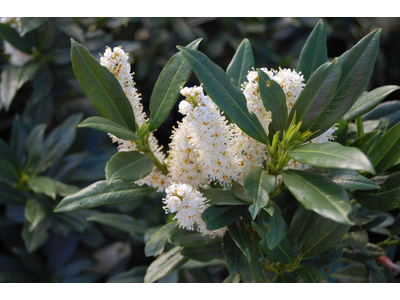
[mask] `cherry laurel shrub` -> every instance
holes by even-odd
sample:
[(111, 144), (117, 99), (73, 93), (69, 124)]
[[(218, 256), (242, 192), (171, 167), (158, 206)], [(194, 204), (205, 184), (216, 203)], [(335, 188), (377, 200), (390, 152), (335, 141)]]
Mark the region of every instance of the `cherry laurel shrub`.
[[(127, 53), (120, 47), (106, 49), (98, 62), (84, 46), (71, 39), (71, 58), (74, 72), (84, 92), (101, 115), (86, 119), (79, 125), (108, 133), (113, 142), (118, 143), (118, 152), (110, 158), (105, 169), (106, 180), (97, 182), (63, 199), (55, 208), (55, 212), (72, 212), (101, 206), (133, 202), (156, 191), (163, 195), (158, 208), (170, 216), (165, 226), (145, 229), (145, 256), (155, 258), (145, 271), (144, 282), (156, 282), (179, 270), (205, 270), (219, 268), (227, 270), (224, 282), (346, 282), (348, 277), (356, 275), (358, 282), (385, 282), (394, 277), (399, 269), (385, 254), (399, 245), (400, 217), (395, 218), (386, 212), (400, 207), (399, 171), (396, 166), (400, 161), (400, 124), (392, 124), (382, 116), (380, 102), (399, 86), (383, 86), (365, 93), (377, 56), (381, 31), (377, 29), (359, 41), (354, 47), (327, 63), (325, 24), (320, 20), (309, 36), (301, 52), (296, 70), (256, 68), (249, 39), (240, 44), (226, 72), (198, 50), (201, 38), (184, 47), (178, 46), (178, 51), (168, 62), (158, 78), (150, 98), (150, 118), (144, 113), (140, 95), (135, 87)], [(163, 152), (153, 132), (162, 125), (181, 95), (186, 99), (179, 103), (179, 111), (184, 117), (173, 130), (168, 154)], [(137, 234), (144, 231), (138, 220), (124, 214), (98, 213), (87, 219)], [(375, 243), (369, 241), (369, 231), (384, 234), (385, 238)], [(193, 70), (200, 84), (191, 87), (185, 86)], [(208, 281), (215, 281), (210, 274)]]

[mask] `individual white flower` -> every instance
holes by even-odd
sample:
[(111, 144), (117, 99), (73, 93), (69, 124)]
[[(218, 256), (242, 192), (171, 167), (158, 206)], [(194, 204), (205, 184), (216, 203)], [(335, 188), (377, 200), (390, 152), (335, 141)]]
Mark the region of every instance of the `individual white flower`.
[(93, 256), (98, 263), (94, 266), (94, 271), (102, 273), (107, 273), (115, 267), (119, 262), (125, 258), (129, 257), (131, 254), (131, 247), (130, 243), (126, 242), (116, 242), (108, 246), (95, 252)]

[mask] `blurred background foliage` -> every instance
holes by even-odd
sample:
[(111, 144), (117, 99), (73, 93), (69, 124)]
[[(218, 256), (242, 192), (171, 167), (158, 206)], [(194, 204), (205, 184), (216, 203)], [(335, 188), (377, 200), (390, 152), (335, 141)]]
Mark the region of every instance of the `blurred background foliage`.
[[(83, 44), (97, 60), (107, 47), (121, 46), (129, 54), (136, 87), (142, 96), (144, 108), (149, 117), (148, 109), (151, 92), (163, 67), (177, 51), (176, 45), (185, 45), (198, 38), (204, 38), (198, 49), (225, 70), (243, 38), (248, 38), (252, 46), (256, 67), (279, 68), (295, 68), (302, 47), (319, 18), (207, 18), (50, 18), (39, 27), (26, 34), (25, 38), (32, 41), (38, 51), (34, 60), (41, 63), (35, 74), (18, 89), (8, 110), (3, 107), (0, 111), (0, 137), (4, 141), (11, 144), (19, 123), (23, 124), (19, 130), (26, 136), (37, 124), (47, 124), (46, 134), (50, 133), (69, 117), (77, 113), (84, 113), (84, 118), (99, 114), (84, 94), (73, 72), (70, 59), (70, 37)], [(68, 225), (68, 219), (55, 221), (48, 226), (49, 237), (33, 250), (28, 248), (26, 238), (21, 238), (25, 215), (23, 206), (5, 205), (0, 203), (0, 260), (3, 265), (9, 265), (11, 269), (20, 270), (21, 278), (15, 277), (13, 281), (54, 282), (65, 282), (124, 281), (124, 278), (142, 280), (145, 270), (140, 268), (149, 264), (153, 260), (144, 256), (144, 243), (151, 233), (138, 237), (104, 225), (92, 223), (75, 228)], [(368, 90), (384, 85), (399, 85), (400, 81), (400, 18), (323, 18), (327, 31), (328, 58), (332, 59), (349, 49), (363, 37), (376, 28), (382, 28), (382, 32), (378, 57)], [(104, 133), (85, 128), (76, 129), (76, 138), (71, 140), (71, 145), (44, 174), (62, 183), (81, 188), (104, 178), (104, 169), (107, 161), (117, 151), (110, 138)], [(146, 220), (146, 227), (155, 227), (165, 223), (165, 217), (161, 202), (162, 194), (130, 204), (100, 207), (100, 212), (123, 213)], [(131, 255), (106, 272), (85, 272), (94, 268), (96, 250), (117, 241), (129, 242)], [(178, 99), (176, 107), (155, 134), (167, 152), (172, 128), (183, 116), (177, 112)], [(188, 270), (180, 281), (202, 282), (211, 276), (219, 283), (228, 275), (217, 267), (215, 273), (211, 274)], [(81, 222), (97, 210), (91, 210), (69, 216)], [(0, 51), (0, 70), (4, 71), (8, 63), (8, 56)], [(399, 99), (400, 91), (395, 91), (384, 100), (389, 101)], [(193, 74), (186, 86), (199, 85)], [(176, 281), (178, 275), (174, 273), (164, 280)], [(399, 259), (399, 253), (390, 253), (395, 262)], [(131, 268), (131, 274), (120, 273)], [(55, 228), (62, 222), (65, 228)], [(0, 278), (4, 278), (4, 272), (0, 271)]]

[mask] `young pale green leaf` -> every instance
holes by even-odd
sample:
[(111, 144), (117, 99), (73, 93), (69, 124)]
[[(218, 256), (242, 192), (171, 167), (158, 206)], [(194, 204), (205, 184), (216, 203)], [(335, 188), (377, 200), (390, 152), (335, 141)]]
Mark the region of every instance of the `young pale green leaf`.
[(366, 155), (360, 150), (356, 148), (342, 146), (341, 144), (333, 142), (323, 143), (318, 144), (310, 143), (294, 149), (288, 152), (288, 157), (289, 157), (303, 164), (310, 164), (310, 165), (322, 168), (349, 169), (365, 171), (375, 174), (374, 168)]
[(354, 194), (354, 198), (364, 207), (371, 210), (378, 211), (388, 211), (396, 208), (400, 206), (400, 188), (399, 184), (400, 180), (400, 172), (392, 174), (379, 186), (382, 188), (368, 191), (356, 191)]
[(263, 252), (267, 255), (269, 259), (280, 262), (284, 264), (290, 264), (291, 260), (291, 249), (289, 240), (287, 236), (284, 236), (281, 241), (280, 244), (272, 249), (269, 249), (267, 242), (267, 241), (263, 240), (260, 242), (260, 246)]
[(96, 182), (84, 188), (75, 194), (64, 198), (57, 206), (54, 211), (58, 212), (77, 211), (97, 207), (103, 205), (112, 205), (135, 201), (142, 198), (155, 190), (146, 186), (141, 187), (133, 183), (127, 183), (120, 180), (116, 181), (109, 185), (105, 180)]
[(187, 262), (189, 260), (180, 253), (183, 248), (179, 247), (175, 247), (170, 250), (165, 252), (154, 260), (149, 266), (146, 273), (144, 280), (145, 283), (149, 283), (154, 282), (169, 274)]
[(212, 205), (205, 210), (202, 215), (203, 220), (206, 222), (206, 228), (209, 230), (215, 230), (221, 228), (230, 224), (237, 220), (247, 209), (247, 205), (223, 205), (225, 206), (217, 205)]
[(215, 64), (206, 56), (202, 53), (198, 51), (181, 47), (178, 47), (191, 66), (200, 82), (202, 83), (205, 90), (210, 97), (228, 117), (236, 123), (246, 134), (263, 143), (267, 143), (268, 139), (266, 134), (257, 118), (254, 114), (250, 114), (247, 108), (246, 100), (242, 92), (233, 84), (229, 78), (221, 68)]
[(278, 246), (284, 237), (285, 235), (286, 224), (280, 213), (278, 209), (276, 209), (271, 217), (267, 212), (263, 211), (262, 212), (262, 220), (263, 224), (268, 225), (269, 232), (265, 235), (266, 241), (267, 239), (268, 249), (272, 249)]
[(328, 104), (310, 129), (312, 132), (320, 130), (313, 138), (314, 138), (323, 133), (327, 130), (345, 115), (364, 91), (368, 83), (373, 70), (379, 47), (380, 34), (381, 30), (377, 29), (362, 39), (351, 49), (340, 56), (340, 60), (342, 67), (341, 75), (335, 94), (332, 99)]
[(377, 139), (380, 133), (379, 129), (378, 131), (374, 131), (367, 133), (361, 137), (352, 142), (349, 146), (351, 147), (355, 147), (361, 150), (363, 153), (368, 154), (370, 149)]
[(0, 204), (21, 205), (25, 205), (27, 199), (25, 195), (22, 191), (15, 189), (11, 187), (7, 184), (3, 183), (0, 182)]
[(331, 100), (334, 94), (341, 75), (341, 67), (340, 60), (334, 59), (332, 63), (326, 63), (320, 66), (313, 74), (295, 102), (290, 112), (289, 119), (289, 123), (293, 118), (296, 111), (296, 123), (302, 121), (301, 130), (302, 132), (310, 128), (318, 118)]
[(283, 180), (286, 186), (301, 204), (303, 204), (306, 209), (312, 210), (321, 215), (336, 222), (347, 224), (351, 223), (347, 216), (351, 211), (351, 206), (349, 203), (349, 198), (346, 190), (333, 182), (332, 180), (325, 176), (305, 171), (295, 170), (285, 170), (283, 173)]
[(348, 122), (354, 121), (354, 120), (375, 108), (383, 99), (394, 91), (400, 89), (400, 87), (395, 85), (385, 86), (379, 87), (365, 94), (358, 98), (358, 99), (351, 108), (344, 116), (345, 121)]
[(88, 221), (92, 221), (100, 223), (114, 228), (123, 231), (140, 235), (143, 235), (146, 229), (143, 225), (143, 223), (128, 215), (124, 215), (119, 213), (103, 213), (99, 214), (93, 215), (86, 219)]
[(97, 60), (92, 56), (86, 48), (75, 41), (71, 38), (71, 56), (72, 64), (75, 75), (79, 81), (82, 88), (88, 98), (101, 114), (102, 116), (127, 128), (134, 132), (136, 131), (135, 119), (131, 105), (118, 81), (112, 73), (105, 67), (101, 66)]
[(145, 177), (151, 173), (153, 166), (153, 162), (151, 158), (141, 153), (134, 151), (130, 151), (128, 152), (119, 152), (114, 155), (107, 163), (105, 171), (107, 183), (109, 184), (118, 179), (121, 179), (126, 182), (135, 182), (135, 181)]
[(57, 194), (57, 187), (54, 180), (52, 178), (44, 176), (39, 176), (29, 179), (27, 182), (28, 187), (35, 193), (37, 194), (41, 194), (43, 193), (53, 199), (55, 199)]
[(10, 26), (5, 24), (0, 23), (0, 39), (5, 40), (8, 42), (13, 46), (21, 51), (29, 54), (32, 53), (32, 46), (26, 39), (22, 38), (16, 30)]
[(47, 22), (48, 18), (49, 17), (22, 17), (19, 19), (20, 27), (20, 35), (23, 36), (27, 33), (33, 30), (38, 28), (46, 22)]
[(395, 164), (400, 157), (400, 122), (386, 132), (376, 143), (373, 147), (368, 155), (378, 174), (383, 172)]
[(253, 220), (255, 219), (261, 209), (268, 205), (269, 198), (269, 194), (275, 191), (277, 182), (275, 176), (269, 174), (261, 167), (254, 167), (248, 174), (245, 178), (243, 184), (246, 196), (249, 198), (254, 199), (254, 204), (249, 207), (250, 212)]
[(309, 79), (318, 67), (323, 64), (327, 61), (327, 52), (326, 37), (325, 26), (322, 20), (319, 20), (308, 38), (301, 51), (296, 70), (301, 71), (304, 76), (305, 82), (307, 83)]
[(179, 227), (178, 226), (177, 222), (172, 222), (168, 223), (162, 227), (155, 233), (151, 236), (150, 240), (146, 243), (145, 250), (145, 255), (146, 257), (153, 256), (157, 256), (163, 252), (165, 245), (170, 237), (171, 237), (170, 233), (171, 229), (175, 228)]
[(244, 202), (244, 201), (234, 196), (232, 192), (230, 190), (216, 189), (211, 189), (207, 190), (201, 191), (203, 194), (203, 196), (210, 200), (208, 203), (214, 205), (247, 205), (251, 203)]
[(31, 232), (38, 226), (40, 222), (46, 218), (46, 217), (50, 212), (50, 211), (43, 202), (39, 199), (32, 198), (27, 201), (26, 204), (24, 213), (26, 220), (30, 223), (28, 228), (29, 232)]
[[(151, 118), (150, 127), (151, 132), (157, 129), (168, 116), (175, 104), (180, 94), (180, 91), (191, 75), (191, 66), (184, 58), (182, 54), (178, 52), (170, 59), (161, 72), (154, 87), (150, 100), (150, 120)], [(197, 39), (185, 47), (189, 49), (197, 49), (201, 39)]]
[(227, 68), (226, 73), (232, 82), (236, 87), (241, 88), (241, 85), (247, 80), (247, 76), (248, 72), (255, 66), (253, 54), (250, 42), (246, 37), (240, 44), (237, 49), (234, 56), (231, 61)]
[(319, 271), (312, 266), (308, 265), (301, 265), (297, 270), (296, 268), (296, 272), (298, 272), (305, 283), (326, 283), (328, 282), (325, 276)]
[(185, 247), (181, 252), (182, 255), (190, 259), (197, 261), (204, 262), (208, 262), (214, 259), (218, 259), (223, 258), (222, 248), (221, 245), (221, 241), (214, 241), (214, 242), (207, 244), (195, 247)]
[(246, 259), (250, 262), (252, 258), (252, 248), (249, 236), (244, 226), (243, 222), (237, 221), (227, 226), (231, 237), (237, 246), (242, 252)]
[(380, 189), (379, 185), (372, 181), (361, 175), (357, 171), (351, 170), (343, 170), (331, 169), (329, 170), (323, 170), (323, 174), (331, 179), (335, 183), (341, 186), (347, 190), (365, 190)]
[(77, 126), (79, 127), (83, 127), (95, 129), (103, 132), (110, 133), (118, 138), (129, 141), (132, 140), (138, 140), (142, 138), (125, 127), (108, 119), (97, 116), (93, 116), (95, 117), (90, 117)]

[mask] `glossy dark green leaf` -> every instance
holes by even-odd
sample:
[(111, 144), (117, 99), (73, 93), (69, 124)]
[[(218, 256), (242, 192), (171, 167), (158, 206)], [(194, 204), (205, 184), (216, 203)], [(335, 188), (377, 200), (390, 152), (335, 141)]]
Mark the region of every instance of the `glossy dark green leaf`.
[(380, 188), (379, 185), (372, 181), (361, 175), (357, 171), (351, 170), (343, 170), (332, 169), (328, 170), (324, 170), (323, 174), (331, 179), (335, 183), (347, 190), (368, 190)]
[(20, 173), (16, 167), (9, 161), (0, 158), (0, 181), (13, 182), (17, 182), (20, 178)]
[(110, 133), (114, 135), (118, 138), (129, 141), (132, 140), (138, 140), (142, 138), (133, 132), (125, 127), (108, 119), (102, 117), (94, 116), (95, 117), (90, 117), (84, 120), (78, 127), (85, 127), (95, 129), (103, 132)]
[(387, 283), (387, 281), (384, 274), (381, 270), (379, 270), (378, 264), (374, 261), (366, 261), (365, 264), (368, 267), (369, 271), (369, 282), (372, 283)]
[(375, 108), (383, 99), (394, 91), (399, 89), (400, 87), (395, 85), (389, 85), (385, 86), (379, 87), (365, 94), (358, 98), (358, 99), (351, 108), (345, 115), (344, 118), (346, 122), (350, 122), (354, 120)]
[(31, 173), (34, 169), (40, 157), (41, 152), (43, 147), (44, 136), (45, 130), (47, 126), (46, 124), (40, 124), (36, 126), (35, 126), (29, 134), (26, 140), (26, 143), (25, 148), (28, 155), (26, 166), (28, 172)]
[(355, 147), (361, 150), (363, 153), (368, 154), (369, 151), (372, 145), (374, 144), (378, 137), (380, 133), (380, 131), (373, 131), (368, 133), (357, 139), (348, 146), (353, 147)]
[(82, 88), (88, 98), (101, 114), (102, 116), (127, 128), (136, 133), (135, 119), (131, 105), (118, 81), (112, 73), (105, 67), (101, 66), (99, 62), (92, 56), (86, 48), (75, 41), (71, 38), (71, 56), (72, 64), (75, 75), (79, 81)]
[(26, 250), (30, 253), (32, 253), (35, 251), (46, 242), (49, 236), (48, 230), (51, 224), (45, 220), (41, 222), (40, 222), (38, 226), (32, 231), (29, 231), (29, 224), (26, 222), (23, 227), (22, 232), (22, 237), (24, 241)]
[(126, 183), (122, 181), (115, 181), (109, 186), (105, 180), (96, 182), (84, 188), (77, 193), (64, 198), (57, 206), (54, 211), (59, 212), (75, 211), (97, 207), (103, 205), (111, 205), (120, 204), (137, 200), (142, 198), (152, 192), (152, 188), (145, 186), (141, 187), (133, 183)]
[(57, 187), (54, 180), (51, 178), (44, 176), (38, 176), (28, 180), (27, 183), (28, 186), (33, 192), (37, 194), (41, 194), (43, 193), (48, 196), (55, 200), (57, 192)]
[(275, 191), (277, 182), (275, 176), (269, 174), (261, 167), (255, 167), (248, 173), (244, 180), (243, 185), (245, 193), (248, 198), (254, 199), (254, 204), (249, 207), (250, 212), (253, 220), (254, 220), (262, 208), (268, 205), (269, 198), (269, 194)]
[(269, 249), (267, 242), (264, 240), (261, 241), (260, 244), (262, 251), (267, 255), (269, 259), (280, 262), (284, 264), (289, 264), (291, 261), (291, 251), (289, 239), (285, 236), (284, 236), (279, 245), (272, 249)]
[[(179, 52), (170, 59), (161, 72), (154, 87), (150, 100), (150, 118), (151, 120), (149, 129), (151, 132), (157, 129), (167, 117), (171, 111), (180, 95), (180, 91), (191, 75), (191, 66), (184, 58), (182, 54)], [(197, 39), (185, 47), (189, 49), (197, 49), (202, 39)]]
[(137, 266), (127, 271), (119, 273), (113, 276), (109, 279), (108, 279), (107, 283), (144, 283), (144, 278), (147, 268), (147, 266)]
[(392, 166), (400, 157), (400, 122), (390, 129), (378, 140), (369, 153), (369, 157), (376, 170), (378, 174), (383, 172)]
[(396, 208), (400, 206), (400, 188), (399, 184), (400, 180), (400, 172), (392, 174), (379, 186), (382, 188), (368, 191), (358, 191), (354, 193), (354, 198), (364, 207), (371, 210), (378, 211), (388, 211)]
[(303, 121), (301, 127), (301, 131), (304, 131), (310, 128), (318, 118), (331, 100), (335, 92), (341, 73), (341, 65), (339, 59), (334, 59), (332, 63), (325, 63), (316, 70), (309, 80), (291, 109), (289, 117), (289, 123), (293, 118), (296, 111), (296, 123)]
[(318, 118), (315, 123), (310, 129), (312, 132), (320, 130), (313, 138), (323, 133), (344, 116), (349, 111), (360, 95), (364, 92), (372, 73), (379, 47), (380, 34), (381, 30), (377, 29), (362, 39), (351, 49), (343, 54), (339, 57), (342, 67), (342, 71), (335, 95)]
[(150, 240), (146, 243), (145, 249), (145, 253), (146, 257), (153, 256), (157, 256), (163, 252), (164, 250), (165, 245), (170, 237), (171, 237), (170, 232), (171, 228), (177, 228), (178, 226), (179, 225), (175, 222), (172, 222), (168, 223), (162, 227), (155, 233), (151, 236)]
[(334, 246), (327, 251), (315, 257), (302, 259), (301, 264), (308, 264), (313, 266), (317, 268), (323, 268), (327, 267), (341, 258), (343, 254), (343, 248), (342, 248), (338, 246)]
[(393, 101), (386, 101), (378, 105), (376, 108), (369, 112), (365, 114), (362, 118), (364, 121), (370, 120), (368, 121), (375, 120), (383, 119), (389, 121), (388, 128), (392, 127), (399, 122), (400, 122), (400, 102), (399, 100), (395, 100)]
[(336, 279), (341, 283), (364, 283), (368, 282), (368, 272), (366, 267), (362, 264), (356, 264), (354, 265), (349, 265), (345, 267), (342, 268), (335, 273), (330, 275), (332, 276), (331, 277)]
[(246, 134), (263, 143), (268, 141), (267, 136), (255, 114), (250, 114), (247, 108), (246, 100), (242, 92), (231, 82), (229, 78), (221, 68), (212, 62), (209, 58), (199, 51), (178, 47), (178, 48), (191, 65), (191, 66), (199, 80), (202, 83), (205, 90), (210, 97), (228, 117), (234, 121)]
[(304, 76), (305, 82), (307, 82), (316, 69), (327, 61), (327, 52), (326, 37), (325, 26), (322, 20), (319, 20), (308, 38), (301, 51), (296, 70), (301, 71)]
[(272, 249), (278, 246), (282, 240), (284, 238), (285, 234), (286, 225), (284, 220), (281, 215), (279, 210), (275, 209), (274, 213), (271, 217), (267, 212), (263, 211), (261, 215), (263, 224), (268, 226), (269, 231), (266, 235), (267, 242), (269, 250), (270, 249)]
[(48, 19), (48, 17), (22, 17), (19, 19), (20, 27), (20, 35), (23, 36), (27, 33), (35, 29), (36, 29), (45, 23)]
[(151, 158), (141, 153), (134, 151), (130, 151), (128, 152), (119, 152), (112, 156), (110, 160), (107, 163), (105, 173), (108, 185), (109, 184), (118, 179), (120, 179), (126, 182), (134, 182), (139, 179), (146, 177), (147, 175), (151, 173), (153, 166), (153, 162)]
[(226, 205), (222, 206), (218, 205), (212, 205), (205, 210), (202, 215), (203, 220), (206, 222), (206, 228), (209, 230), (215, 230), (221, 228), (230, 224), (237, 220), (247, 209), (247, 205), (234, 205), (236, 206)]
[(303, 164), (310, 164), (310, 165), (322, 168), (349, 169), (364, 171), (374, 174), (374, 169), (368, 157), (359, 149), (352, 147), (346, 147), (334, 142), (330, 142), (326, 143), (322, 143), (318, 144), (312, 143), (307, 144), (289, 151), (287, 156)]
[(228, 270), (231, 276), (232, 277), (233, 277), (235, 273), (241, 274), (241, 273), (245, 266), (246, 260), (246, 259), (242, 252), (237, 246), (236, 244), (230, 236), (229, 234), (225, 234), (223, 239), (223, 243), (222, 247), (223, 253), (227, 260), (227, 264)]
[(25, 217), (29, 224), (28, 228), (29, 232), (32, 232), (40, 223), (40, 222), (44, 220), (49, 213), (50, 211), (43, 201), (41, 201), (41, 199), (30, 198), (26, 203), (25, 210)]
[(332, 180), (325, 176), (305, 171), (295, 170), (285, 170), (283, 173), (283, 180), (286, 186), (299, 202), (303, 204), (306, 209), (312, 210), (325, 217), (340, 223), (346, 224), (350, 224), (350, 220), (348, 218), (351, 208), (348, 195), (345, 189), (334, 183)]
[(400, 232), (400, 213), (399, 213), (396, 218), (390, 229), (391, 230), (391, 234), (394, 235), (399, 234)]
[(351, 251), (351, 249), (345, 249), (343, 253), (343, 257), (351, 260), (364, 262), (365, 261), (371, 261), (376, 259), (380, 257), (381, 256), (386, 254), (386, 251), (382, 248), (372, 243), (367, 243), (366, 248), (368, 250), (369, 254), (368, 255), (365, 251), (356, 249), (357, 250)]
[(154, 260), (149, 266), (146, 273), (144, 280), (145, 283), (155, 282), (165, 276), (177, 269), (188, 261), (188, 258), (184, 257), (181, 253), (182, 249), (181, 247), (175, 247), (170, 250), (165, 252)]
[(75, 22), (73, 18), (67, 17), (63, 17), (61, 18), (55, 18), (55, 22), (58, 28), (62, 31), (68, 36), (78, 40), (78, 41), (83, 42), (85, 41), (85, 33), (83, 29)]
[(202, 262), (208, 262), (214, 259), (222, 258), (223, 256), (221, 244), (220, 240), (219, 242), (215, 242), (200, 246), (194, 247), (185, 247), (181, 252), (182, 255), (190, 259)]
[(252, 199), (247, 197), (244, 190), (244, 187), (240, 184), (234, 181), (232, 183), (231, 191), (234, 196), (245, 202), (249, 204), (253, 203), (255, 201)]
[(243, 222), (239, 221), (237, 221), (227, 226), (228, 230), (231, 237), (237, 246), (242, 252), (248, 261), (250, 262), (252, 258), (252, 248), (249, 236), (244, 226)]
[(324, 275), (319, 271), (312, 266), (308, 265), (301, 265), (300, 267), (296, 269), (296, 272), (298, 272), (305, 283), (327, 283), (328, 281)]
[(1, 138), (0, 141), (0, 155), (1, 159), (3, 159), (9, 162), (14, 168), (18, 170), (20, 167), (20, 162), (17, 156), (11, 149), (8, 145), (9, 144), (5, 143)]
[(286, 273), (282, 272), (275, 276), (274, 280), (273, 278), (273, 283), (297, 283), (297, 280), (294, 274), (290, 273)]
[(216, 189), (209, 189), (211, 190), (207, 190), (201, 191), (206, 198), (210, 200), (208, 203), (214, 205), (245, 205), (250, 203), (246, 202), (245, 202), (234, 196), (232, 192), (230, 190)]
[(258, 283), (263, 282), (264, 278), (262, 270), (261, 262), (264, 258), (264, 255), (262, 259), (261, 257), (258, 248), (258, 246), (259, 240), (257, 235), (253, 234), (252, 234), (250, 238), (250, 240), (252, 247), (252, 258), (250, 262), (246, 260), (242, 254), (242, 256), (245, 260), (244, 267), (241, 273), (240, 273), (245, 282), (250, 283)]
[(202, 246), (216, 241), (216, 239), (215, 238), (210, 236), (211, 235), (205, 235), (199, 232), (182, 229), (177, 226), (174, 227), (170, 229), (170, 237), (169, 241), (174, 244), (178, 246), (185, 247), (193, 247)]
[(24, 205), (27, 199), (25, 195), (22, 191), (15, 189), (6, 184), (0, 182), (0, 203), (3, 204), (20, 205)]
[(103, 213), (99, 214), (93, 215), (86, 219), (88, 221), (92, 221), (100, 223), (117, 229), (123, 231), (136, 234), (143, 235), (146, 229), (141, 222), (130, 216), (117, 213)]
[(246, 37), (240, 44), (237, 49), (234, 56), (231, 61), (227, 68), (226, 73), (234, 85), (240, 88), (243, 83), (247, 80), (247, 76), (248, 72), (255, 66), (253, 54), (250, 41)]
[(369, 239), (366, 230), (361, 230), (359, 231), (353, 231), (346, 234), (346, 236), (345, 240), (353, 249), (354, 250), (360, 250), (367, 254), (368, 255), (370, 255), (370, 253), (368, 249), (367, 250), (367, 246)]
[(5, 40), (11, 44), (11, 45), (25, 53), (32, 53), (32, 46), (26, 39), (22, 38), (16, 30), (10, 26), (5, 24), (0, 23), (0, 39)]

